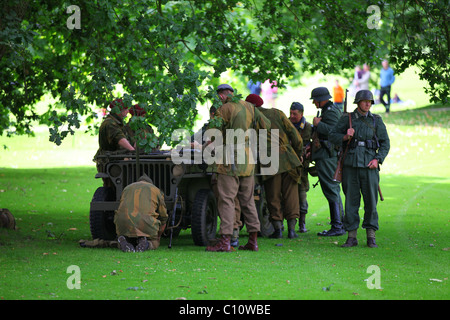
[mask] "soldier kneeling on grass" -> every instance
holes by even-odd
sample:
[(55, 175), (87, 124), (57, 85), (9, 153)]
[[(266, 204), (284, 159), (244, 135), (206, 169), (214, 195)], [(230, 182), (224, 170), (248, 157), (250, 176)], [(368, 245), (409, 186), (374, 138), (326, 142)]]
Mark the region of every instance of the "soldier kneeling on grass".
[(158, 248), (160, 243), (160, 238), (165, 228), (168, 217), (164, 199), (164, 194), (155, 186), (150, 178), (144, 174), (138, 181), (127, 186), (122, 193), (119, 207), (115, 214), (114, 221), (118, 238), (119, 248), (125, 252), (140, 252), (148, 250), (154, 250)]

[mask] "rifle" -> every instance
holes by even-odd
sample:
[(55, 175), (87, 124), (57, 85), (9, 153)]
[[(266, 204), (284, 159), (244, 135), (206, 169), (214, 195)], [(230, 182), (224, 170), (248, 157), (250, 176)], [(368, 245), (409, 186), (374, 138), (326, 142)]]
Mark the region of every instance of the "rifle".
[[(336, 170), (333, 177), (333, 181), (340, 182), (338, 183), (342, 182), (342, 175), (344, 160), (348, 150), (352, 137), (350, 137), (350, 138), (347, 142), (347, 144), (344, 152), (342, 146), (339, 153), (339, 156)], [(348, 89), (346, 89), (344, 104), (344, 113), (347, 113), (349, 118), (349, 128), (352, 128), (351, 114), (347, 112), (347, 95)]]

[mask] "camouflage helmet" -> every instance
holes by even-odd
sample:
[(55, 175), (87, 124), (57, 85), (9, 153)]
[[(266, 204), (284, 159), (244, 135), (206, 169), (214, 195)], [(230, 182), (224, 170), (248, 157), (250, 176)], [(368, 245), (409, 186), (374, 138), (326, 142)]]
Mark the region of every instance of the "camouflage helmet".
[(311, 93), (311, 99), (315, 100), (319, 102), (324, 101), (326, 101), (332, 98), (327, 88), (325, 87), (318, 87), (314, 89), (313, 89)]
[(363, 100), (368, 100), (372, 102), (372, 104), (376, 103), (374, 101), (372, 92), (369, 90), (361, 90), (357, 92), (355, 97), (354, 104), (356, 104)]

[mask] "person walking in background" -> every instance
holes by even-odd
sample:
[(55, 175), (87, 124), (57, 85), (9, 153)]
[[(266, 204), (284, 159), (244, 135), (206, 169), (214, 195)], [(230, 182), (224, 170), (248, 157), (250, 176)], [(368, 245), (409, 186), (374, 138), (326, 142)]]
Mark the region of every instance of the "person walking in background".
[[(333, 88), (333, 100), (335, 105), (338, 106), (343, 112), (344, 96), (344, 91), (342, 87), (340, 86), (339, 82), (340, 81), (336, 79), (335, 81), (335, 85)], [(303, 109), (302, 112), (303, 114)]]
[[(392, 68), (391, 69), (387, 60), (383, 60), (382, 64), (382, 68), (380, 72), (380, 101), (384, 106), (386, 110), (386, 114), (390, 112), (390, 104), (391, 96), (390, 98), (391, 87), (395, 80), (394, 72)], [(384, 98), (383, 100), (384, 95), (387, 95), (387, 99), (385, 103)]]

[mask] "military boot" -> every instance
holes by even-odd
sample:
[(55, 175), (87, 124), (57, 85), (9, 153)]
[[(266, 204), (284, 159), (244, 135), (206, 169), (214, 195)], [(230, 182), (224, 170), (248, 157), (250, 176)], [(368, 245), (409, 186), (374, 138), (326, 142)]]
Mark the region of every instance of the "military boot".
[(242, 250), (258, 251), (259, 250), (257, 242), (257, 232), (250, 232), (249, 234), (249, 238), (248, 243), (244, 246), (240, 246), (239, 249)]
[(292, 219), (290, 219), (287, 221), (288, 227), (288, 238), (293, 239), (293, 238), (297, 238), (298, 236), (299, 235), (295, 233), (296, 218)]
[(206, 251), (213, 252), (230, 252), (235, 249), (231, 247), (230, 242), (231, 236), (229, 235), (222, 235), (220, 239), (218, 240), (214, 246), (208, 246), (206, 247)]
[(129, 242), (125, 236), (119, 236), (118, 238), (119, 248), (124, 252), (135, 252), (135, 247)]
[(371, 248), (378, 248), (378, 247), (375, 241), (375, 230), (373, 229), (366, 229), (367, 239), (367, 246)]
[(139, 237), (138, 242), (135, 249), (136, 249), (136, 252), (143, 252), (149, 250), (150, 246), (149, 242), (146, 237)]
[(281, 221), (276, 220), (271, 222), (275, 230), (274, 231), (269, 237), (270, 238), (282, 238), (282, 232), (283, 222)]
[(331, 225), (331, 229), (327, 231), (326, 230), (317, 234), (317, 235), (322, 236), (339, 236), (345, 234), (345, 230), (344, 230), (342, 221), (343, 217), (343, 214), (341, 214), (343, 210), (339, 202), (329, 202), (330, 213)]
[(304, 213), (300, 213), (299, 222), (299, 232), (301, 233), (305, 233), (309, 231), (306, 228), (306, 214)]
[(348, 237), (346, 241), (341, 247), (353, 247), (358, 245), (357, 236), (357, 230), (353, 230), (348, 232)]

